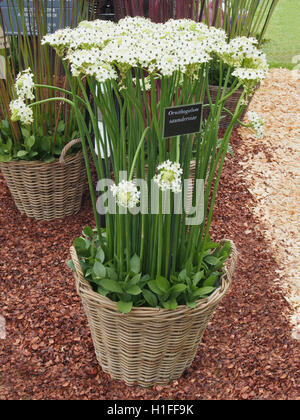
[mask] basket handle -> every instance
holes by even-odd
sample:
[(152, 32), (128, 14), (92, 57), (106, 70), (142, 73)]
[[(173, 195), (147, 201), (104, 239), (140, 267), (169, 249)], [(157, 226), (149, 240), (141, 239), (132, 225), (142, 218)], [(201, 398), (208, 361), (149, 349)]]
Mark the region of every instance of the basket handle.
[(86, 290), (91, 290), (91, 287), (89, 283), (85, 278), (83, 273), (76, 250), (74, 246), (73, 245), (70, 249), (70, 253), (74, 264), (75, 266), (76, 273), (75, 274), (76, 289), (78, 294), (81, 295), (81, 289)]
[(81, 143), (81, 139), (79, 138), (77, 139), (71, 140), (70, 142), (66, 144), (62, 151), (59, 159), (59, 163), (62, 165), (64, 165), (66, 164), (64, 159), (66, 155), (69, 150), (70, 149), (76, 144)]
[(234, 243), (230, 240), (228, 239), (224, 239), (220, 242), (222, 243), (229, 242), (231, 246), (231, 261), (230, 265), (227, 269), (228, 274), (229, 272), (230, 277), (232, 277), (235, 270), (236, 265), (238, 256), (238, 252), (236, 247)]

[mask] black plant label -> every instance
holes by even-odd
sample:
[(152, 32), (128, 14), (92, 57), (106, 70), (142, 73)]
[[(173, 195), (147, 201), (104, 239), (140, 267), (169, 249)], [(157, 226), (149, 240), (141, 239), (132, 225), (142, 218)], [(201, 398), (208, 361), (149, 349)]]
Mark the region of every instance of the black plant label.
[(163, 137), (166, 138), (196, 133), (199, 133), (200, 131), (202, 116), (202, 103), (197, 104), (183, 105), (167, 108), (165, 108), (164, 113), (164, 122)]

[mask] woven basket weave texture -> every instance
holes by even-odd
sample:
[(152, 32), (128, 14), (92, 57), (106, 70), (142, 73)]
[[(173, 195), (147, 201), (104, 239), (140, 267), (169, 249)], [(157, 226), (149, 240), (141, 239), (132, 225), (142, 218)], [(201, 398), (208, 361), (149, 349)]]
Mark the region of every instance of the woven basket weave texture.
[[(239, 89), (231, 95), (226, 101), (224, 106), (232, 113), (234, 113), (236, 109), (237, 105), (238, 102), (243, 91), (242, 89)], [(219, 123), (219, 128), (222, 129), (227, 129), (232, 119), (232, 117), (225, 112), (226, 111), (223, 111), (221, 117), (222, 117)], [(218, 90), (218, 86), (210, 85), (210, 93), (213, 105), (216, 101)], [(209, 110), (207, 107), (203, 112), (203, 116), (206, 120), (207, 119), (209, 114)], [(246, 108), (243, 113), (240, 117), (239, 119), (242, 120), (246, 113), (247, 112), (247, 108)], [(208, 103), (208, 99), (206, 98), (204, 103)], [(236, 122), (235, 127), (235, 128), (239, 126), (238, 122), (237, 124)]]
[(21, 213), (38, 220), (50, 220), (75, 214), (80, 210), (83, 192), (86, 182), (86, 177), (85, 166), (82, 151), (66, 156), (64, 166), (57, 160), (51, 163), (46, 163), (38, 161), (21, 161), (1, 163), (0, 167), (11, 193), (15, 203), (18, 209)]
[(137, 384), (143, 386), (163, 385), (167, 384), (172, 380), (178, 379), (182, 374), (192, 363), (206, 327), (218, 305), (230, 286), (236, 260), (236, 249), (232, 243), (232, 260), (231, 267), (222, 278), (221, 286), (209, 297), (198, 302), (196, 309), (191, 309), (185, 306), (180, 306), (174, 311), (157, 308), (133, 308), (129, 314), (122, 314), (118, 311), (116, 303), (93, 291), (88, 281), (84, 278), (75, 248), (71, 247), (71, 254), (76, 270), (75, 278), (77, 291), (82, 300), (83, 306), (88, 319), (97, 359), (104, 372), (109, 373), (112, 378), (125, 381), (127, 385)]

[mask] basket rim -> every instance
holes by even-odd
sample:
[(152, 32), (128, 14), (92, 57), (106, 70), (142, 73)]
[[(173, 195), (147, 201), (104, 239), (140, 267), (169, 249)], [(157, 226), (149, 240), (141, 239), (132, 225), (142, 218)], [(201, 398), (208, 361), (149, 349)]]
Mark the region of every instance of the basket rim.
[[(94, 291), (88, 280), (85, 279), (80, 269), (80, 265), (76, 250), (74, 246), (70, 247), (71, 256), (76, 268), (74, 275), (76, 283), (76, 288), (78, 293), (81, 298), (89, 298), (122, 317), (126, 316), (145, 315), (149, 314), (171, 315), (177, 316), (180, 313), (184, 314), (191, 313), (189, 314), (197, 313), (197, 311), (218, 302), (226, 293), (232, 282), (232, 277), (237, 255), (236, 249), (232, 241), (233, 246), (232, 255), (233, 263), (230, 269), (225, 268), (225, 271), (221, 278), (221, 285), (210, 295), (206, 298), (198, 300), (195, 308), (191, 308), (186, 305), (179, 305), (176, 310), (171, 310), (163, 308), (151, 307), (133, 307), (129, 313), (124, 314), (119, 311), (117, 307), (117, 303), (106, 297)], [(81, 290), (82, 286), (84, 290)]]
[[(40, 167), (48, 167), (57, 165), (62, 166), (59, 162), (59, 158), (55, 158), (55, 160), (51, 162), (46, 162), (39, 160), (33, 160), (29, 161), (23, 160), (13, 160), (5, 162), (0, 162), (0, 167), (3, 166), (16, 166), (16, 167), (20, 166), (35, 167), (33, 166)], [(83, 154), (82, 148), (81, 150), (72, 153), (65, 158), (65, 165), (67, 165), (71, 163)]]

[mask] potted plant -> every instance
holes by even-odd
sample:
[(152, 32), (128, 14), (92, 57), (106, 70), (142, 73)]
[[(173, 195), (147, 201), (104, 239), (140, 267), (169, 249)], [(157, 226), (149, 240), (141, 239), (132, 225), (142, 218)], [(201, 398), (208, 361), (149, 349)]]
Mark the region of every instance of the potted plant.
[[(84, 228), (81, 237), (74, 239), (69, 265), (75, 271), (76, 285), (89, 321), (97, 358), (104, 371), (130, 385), (137, 383), (144, 386), (163, 384), (179, 377), (192, 361), (206, 326), (218, 304), (229, 288), (236, 258), (235, 246), (229, 241), (213, 242), (210, 238), (210, 229), (218, 187), (233, 127), (241, 114), (256, 83), (265, 77), (268, 68), (253, 42), (241, 38), (228, 46), (225, 31), (186, 20), (169, 21), (161, 26), (143, 18), (126, 18), (117, 24), (106, 21), (81, 22), (74, 30), (47, 35), (43, 41), (53, 47), (61, 57), (71, 89), (69, 100), (73, 103), (82, 142), (96, 226)], [(218, 138), (220, 120), (225, 101), (241, 86), (243, 93), (231, 117), (231, 122), (222, 138)], [(219, 58), (220, 87), (215, 103), (210, 100), (208, 75), (212, 59), (217, 54)], [(95, 154), (88, 127), (78, 108), (80, 102), (89, 114), (100, 156)], [(99, 176), (98, 190), (101, 194), (97, 201), (94, 192), (88, 157), (89, 149)], [(202, 107), (209, 107), (209, 114), (206, 121), (197, 120)], [(257, 130), (261, 129), (261, 121), (253, 115), (250, 124)], [(106, 229), (100, 228), (98, 214), (105, 214)], [(87, 85), (96, 107), (92, 109), (86, 87)], [(76, 82), (81, 87), (82, 98), (75, 93)], [(192, 184), (192, 206), (186, 202)], [(228, 88), (228, 81), (232, 74), (236, 81)], [(183, 122), (184, 128), (180, 135), (167, 130), (182, 129)], [(98, 109), (102, 116), (102, 126), (98, 125)], [(232, 259), (230, 269), (225, 268), (230, 255)], [(194, 164), (194, 180), (188, 179)], [(209, 105), (202, 105), (206, 94), (209, 100)], [(223, 71), (225, 64), (229, 65), (223, 80)]]
[[(79, 211), (85, 184), (85, 166), (80, 141), (77, 123), (74, 112), (68, 101), (68, 87), (59, 58), (54, 55), (52, 49), (40, 43), (41, 39), (47, 32), (53, 22), (53, 18), (45, 1), (33, 1), (31, 12), (27, 10), (28, 5), (19, 0), (9, 0), (5, 9), (1, 9), (1, 24), (4, 28), (5, 44), (3, 51), (6, 68), (6, 79), (0, 79), (0, 168), (10, 190), (16, 205), (20, 212), (39, 220), (50, 220), (74, 214)], [(62, 4), (56, 12), (59, 17), (66, 19), (69, 24), (77, 24), (78, 20), (87, 17), (87, 9), (83, 2), (77, 1), (73, 3), (74, 10)], [(33, 109), (27, 105), (35, 97), (37, 102)], [(73, 14), (77, 7), (78, 15)]]

